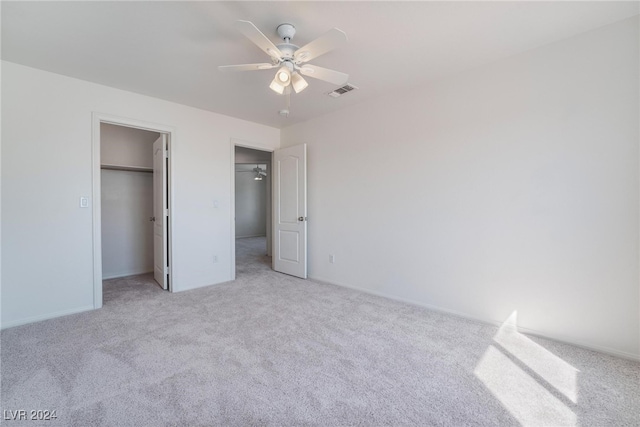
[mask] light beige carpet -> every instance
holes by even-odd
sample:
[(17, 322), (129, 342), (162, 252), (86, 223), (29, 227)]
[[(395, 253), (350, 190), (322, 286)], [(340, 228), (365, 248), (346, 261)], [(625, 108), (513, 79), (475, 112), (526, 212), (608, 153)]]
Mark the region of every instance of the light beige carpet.
[(262, 239), (239, 239), (237, 281), (173, 295), (160, 290), (147, 275), (105, 282), (104, 309), (9, 329), (1, 333), (2, 410), (56, 410), (57, 420), (45, 422), (4, 422), (10, 425), (149, 426), (271, 425), (276, 426), (394, 425), (445, 426), (559, 425), (640, 426), (640, 364), (543, 339), (527, 337), (508, 328), (500, 329), (334, 286), (302, 280), (270, 271)]

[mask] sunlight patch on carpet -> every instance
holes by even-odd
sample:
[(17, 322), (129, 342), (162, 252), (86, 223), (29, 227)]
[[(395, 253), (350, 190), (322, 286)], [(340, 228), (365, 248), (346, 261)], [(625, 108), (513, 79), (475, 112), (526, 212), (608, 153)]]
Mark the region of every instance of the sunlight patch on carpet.
[(523, 425), (575, 425), (578, 419), (571, 407), (577, 402), (577, 375), (579, 371), (563, 360), (517, 331), (517, 313), (515, 310), (504, 323), (493, 338), (495, 343), (489, 346), (473, 372), (509, 412)]

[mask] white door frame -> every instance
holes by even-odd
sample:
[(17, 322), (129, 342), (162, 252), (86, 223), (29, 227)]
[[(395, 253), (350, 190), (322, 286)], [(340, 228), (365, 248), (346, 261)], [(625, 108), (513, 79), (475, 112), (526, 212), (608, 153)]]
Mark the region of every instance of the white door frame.
[(170, 270), (169, 292), (173, 292), (174, 265), (172, 257), (173, 247), (172, 231), (174, 227), (174, 172), (174, 143), (176, 139), (176, 132), (175, 127), (95, 112), (92, 112), (92, 197), (93, 255), (93, 277), (94, 309), (102, 308), (102, 253), (101, 230), (101, 181), (100, 142), (100, 127), (102, 123), (128, 127), (167, 134), (167, 151), (169, 155), (169, 168), (167, 175), (169, 194), (169, 209), (168, 238), (169, 242), (167, 258), (169, 262)]
[[(241, 147), (248, 148), (271, 153), (272, 156), (271, 163), (272, 164), (274, 148), (268, 147), (264, 145), (235, 138), (231, 138), (230, 144), (231, 160), (231, 196), (230, 201), (231, 217), (230, 227), (231, 243), (230, 247), (231, 259), (231, 267), (230, 276), (232, 281), (236, 279), (236, 243), (235, 220), (235, 147)], [(273, 217), (271, 217), (271, 221), (266, 225), (271, 228), (271, 239), (273, 243)], [(269, 166), (269, 176), (271, 173), (272, 165)], [(271, 193), (271, 198), (273, 198), (272, 190)]]

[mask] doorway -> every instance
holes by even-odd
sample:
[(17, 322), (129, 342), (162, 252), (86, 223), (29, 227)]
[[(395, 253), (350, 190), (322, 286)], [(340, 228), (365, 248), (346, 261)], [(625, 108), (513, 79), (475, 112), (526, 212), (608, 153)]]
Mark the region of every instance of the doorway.
[(272, 236), (271, 175), (271, 152), (250, 147), (233, 144), (233, 176), (232, 180), (233, 208), (233, 255), (232, 275), (233, 279), (245, 269), (250, 268), (252, 264), (265, 264), (271, 268)]
[(232, 197), (231, 204), (232, 213), (231, 218), (231, 281), (236, 279), (237, 270), (236, 243), (237, 218), (236, 187), (236, 168), (242, 164), (257, 164), (253, 170), (255, 174), (261, 173), (260, 162), (268, 166), (265, 177), (267, 196), (266, 251), (269, 257), (269, 268), (275, 271), (306, 279), (307, 273), (307, 155), (306, 143), (275, 150), (266, 149), (259, 146), (253, 146), (231, 139), (231, 193)]
[(154, 260), (154, 232), (152, 219), (154, 215), (154, 198), (153, 143), (160, 137), (160, 133), (103, 123), (101, 127), (101, 194), (102, 266), (103, 280), (107, 280), (153, 272)]
[(171, 259), (172, 202), (171, 197), (171, 158), (170, 154), (173, 132), (173, 128), (133, 120), (94, 114), (93, 129), (93, 209), (94, 265), (94, 308), (101, 308), (103, 300), (103, 280), (129, 277), (148, 273), (147, 281), (154, 282), (162, 289), (172, 292)]

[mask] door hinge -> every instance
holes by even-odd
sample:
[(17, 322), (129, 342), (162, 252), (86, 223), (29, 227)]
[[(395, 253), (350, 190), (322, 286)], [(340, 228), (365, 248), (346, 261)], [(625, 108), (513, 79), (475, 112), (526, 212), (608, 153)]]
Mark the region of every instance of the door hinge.
[(170, 274), (170, 268), (171, 267), (167, 266), (165, 268), (165, 274)]
[(168, 160), (169, 156), (169, 152), (167, 151), (165, 151), (165, 158), (167, 158)]

